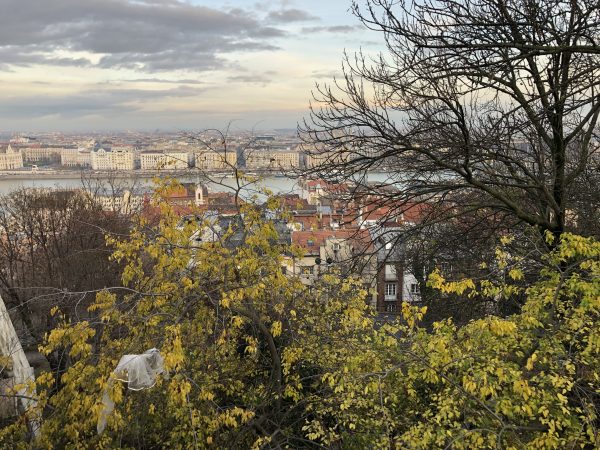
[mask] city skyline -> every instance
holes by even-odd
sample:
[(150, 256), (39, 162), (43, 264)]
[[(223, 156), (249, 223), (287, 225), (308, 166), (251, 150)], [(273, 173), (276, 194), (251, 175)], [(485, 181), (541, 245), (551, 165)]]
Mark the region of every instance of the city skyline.
[(315, 83), (331, 82), (340, 72), (344, 49), (353, 52), (361, 47), (368, 53), (379, 49), (378, 35), (365, 29), (351, 13), (349, 0), (337, 0), (328, 2), (283, 0), (259, 2), (202, 0), (85, 0), (57, 0), (52, 2), (1, 0), (5, 12), (0, 19), (0, 80), (4, 87), (0, 93), (0, 130), (50, 131), (59, 130), (70, 132), (100, 130), (194, 130), (211, 127), (222, 128), (231, 123), (233, 129), (266, 128), (291, 128), (308, 114), (308, 106)]

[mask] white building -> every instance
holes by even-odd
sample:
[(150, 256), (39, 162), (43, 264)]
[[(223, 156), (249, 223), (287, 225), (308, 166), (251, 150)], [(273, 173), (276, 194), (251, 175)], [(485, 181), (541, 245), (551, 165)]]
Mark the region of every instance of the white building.
[(110, 162), (109, 152), (101, 148), (102, 149), (95, 150), (91, 152), (91, 163), (92, 169), (97, 170), (111, 170), (111, 160)]
[(106, 171), (110, 171), (114, 170), (119, 171), (130, 171), (135, 169), (135, 153), (128, 148), (114, 148), (110, 151), (100, 148), (102, 149), (96, 150), (91, 152), (91, 166), (93, 170)]
[(140, 153), (140, 162), (142, 170), (181, 170), (189, 167), (188, 158), (188, 153), (181, 151), (168, 151), (164, 152), (160, 151), (148, 151)]
[(126, 190), (122, 192), (112, 192), (109, 190), (102, 190), (94, 194), (94, 200), (101, 206), (103, 210), (108, 211), (119, 212), (123, 214), (128, 214), (138, 212), (142, 209), (145, 200), (147, 196), (144, 192), (133, 192), (129, 190)]
[(207, 149), (205, 150), (200, 150), (195, 152), (194, 156), (196, 169), (197, 168), (204, 170), (226, 170), (235, 167), (237, 162), (237, 155), (235, 151), (216, 151)]
[(254, 149), (248, 149), (246, 157), (246, 169), (271, 169), (275, 170), (280, 169), (295, 169), (300, 167), (300, 151), (289, 149), (283, 150), (279, 149), (259, 148)]
[(305, 158), (305, 164), (306, 168), (314, 168), (323, 165), (325, 166), (330, 165), (343, 164), (353, 159), (351, 153), (346, 150), (340, 149), (334, 150), (330, 150), (319, 148), (304, 148)]
[(113, 147), (111, 151), (111, 157), (113, 166), (112, 170), (126, 171), (135, 170), (135, 153), (132, 148), (126, 147)]
[(79, 149), (63, 149), (61, 153), (61, 165), (67, 167), (91, 167), (91, 151), (83, 149)]
[(25, 162), (33, 163), (46, 162), (51, 162), (60, 160), (61, 154), (64, 149), (56, 147), (46, 147), (36, 146), (34, 147), (23, 147), (21, 150), (22, 155)]
[(4, 151), (0, 152), (0, 170), (13, 170), (23, 168), (23, 159), (22, 155), (19, 151), (15, 150), (9, 145)]
[(270, 158), (273, 160), (275, 168), (282, 169), (296, 169), (300, 167), (300, 152), (293, 150), (290, 149), (286, 150), (272, 150)]

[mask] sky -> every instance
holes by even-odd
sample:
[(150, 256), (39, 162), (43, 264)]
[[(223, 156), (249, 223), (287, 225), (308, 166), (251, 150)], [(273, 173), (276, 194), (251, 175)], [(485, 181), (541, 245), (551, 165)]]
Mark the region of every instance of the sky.
[(366, 30), (350, 12), (351, 0), (275, 0), (271, 1), (213, 0), (0, 0), (0, 131), (21, 131), (186, 130), (201, 130), (206, 128), (259, 129), (292, 128), (308, 114), (308, 106), (315, 83), (328, 83), (339, 73), (344, 50), (353, 52), (361, 48), (376, 53), (382, 39), (376, 33)]

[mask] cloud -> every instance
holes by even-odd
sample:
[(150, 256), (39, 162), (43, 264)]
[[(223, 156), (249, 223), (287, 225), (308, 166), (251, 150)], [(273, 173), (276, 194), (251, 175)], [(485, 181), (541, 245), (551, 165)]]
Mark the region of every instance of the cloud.
[[(222, 68), (228, 64), (223, 54), (242, 51), (276, 50), (273, 40), (288, 35), (284, 30), (268, 24), (253, 12), (237, 8), (224, 11), (188, 3), (181, 0), (2, 0), (2, 13), (0, 17), (0, 60), (4, 69), (11, 66), (45, 65), (135, 69), (142, 72), (156, 72), (178, 70), (204, 71)], [(299, 16), (297, 10), (283, 10), (280, 17), (282, 22)], [(77, 54), (77, 58), (68, 55)]]
[(343, 34), (357, 32), (355, 31), (359, 30), (363, 28), (359, 26), (343, 25), (339, 25), (335, 26), (321, 26), (307, 27), (303, 27), (301, 31), (304, 33), (320, 33), (324, 32), (326, 33)]
[(126, 83), (151, 83), (162, 84), (160, 83), (169, 84), (189, 84), (196, 85), (205, 84), (205, 82), (197, 80), (189, 79), (174, 79), (152, 78), (139, 78), (135, 79), (127, 79), (117, 80)]
[(286, 23), (308, 21), (319, 20), (319, 18), (305, 11), (297, 9), (291, 8), (289, 9), (281, 9), (276, 11), (272, 11), (268, 13), (267, 19), (274, 23)]
[(272, 82), (271, 78), (265, 75), (273, 75), (276, 73), (273, 71), (268, 71), (263, 74), (244, 74), (236, 75), (228, 77), (228, 82), (237, 82), (251, 84), (259, 84), (264, 86)]
[(330, 70), (326, 71), (314, 71), (310, 74), (312, 78), (321, 79), (328, 79), (332, 80), (335, 78), (339, 79), (344, 77), (343, 71), (339, 70)]
[(33, 119), (51, 116), (68, 119), (94, 115), (103, 115), (112, 116), (128, 112), (134, 112), (142, 109), (146, 103), (175, 98), (185, 98), (201, 94), (207, 89), (198, 87), (180, 86), (175, 88), (154, 90), (144, 89), (127, 89), (117, 88), (104, 84), (98, 84), (96, 88), (67, 95), (45, 95), (10, 97), (0, 99), (0, 117), (11, 119)]
[(53, 56), (35, 51), (28, 52), (9, 46), (2, 46), (0, 42), (0, 70), (5, 71), (12, 71), (12, 66), (27, 66), (40, 64), (45, 65), (61, 66), (62, 67), (68, 66), (89, 67), (93, 64), (89, 59), (78, 57)]

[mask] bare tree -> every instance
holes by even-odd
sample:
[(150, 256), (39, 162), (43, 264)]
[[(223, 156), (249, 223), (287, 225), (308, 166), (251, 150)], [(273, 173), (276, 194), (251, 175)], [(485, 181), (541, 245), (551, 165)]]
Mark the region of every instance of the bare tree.
[(25, 345), (39, 344), (47, 331), (54, 325), (49, 313), (51, 308), (56, 307), (67, 317), (75, 321), (87, 315), (87, 307), (93, 299), (97, 290), (120, 284), (119, 265), (109, 259), (111, 250), (106, 243), (105, 235), (112, 233), (128, 233), (129, 219), (112, 212), (105, 212), (82, 191), (62, 191), (22, 189), (0, 198), (0, 292), (6, 303)]
[(527, 224), (559, 236), (570, 227), (569, 220), (578, 204), (575, 190), (598, 149), (596, 126), (600, 109), (600, 9), (594, 1), (452, 0), (366, 0), (364, 7), (355, 2), (351, 10), (365, 26), (383, 34), (387, 52), (373, 58), (361, 53), (344, 58), (344, 78), (329, 86), (317, 86), (311, 116), (299, 129), (317, 164), (308, 173), (331, 180), (363, 178), (366, 171), (387, 170), (399, 191), (386, 199), (395, 204), (397, 213), (415, 201), (444, 206), (432, 218), (437, 220), (487, 209), (499, 219), (496, 223)]
[[(124, 204), (126, 195), (132, 196), (136, 194), (143, 186), (143, 180), (136, 176), (125, 176), (117, 171), (108, 171), (104, 174), (100, 176), (85, 171), (81, 171), (81, 184), (83, 188), (93, 200), (103, 198), (107, 200), (104, 208), (115, 213), (120, 213), (132, 208), (129, 204), (129, 208)], [(126, 211), (128, 213), (133, 211)]]
[[(195, 166), (188, 174), (197, 176), (198, 182), (205, 182), (213, 188), (234, 195), (236, 207), (240, 206), (240, 200), (253, 200), (265, 198), (264, 176), (270, 173), (279, 173), (283, 171), (282, 167), (277, 165), (275, 159), (270, 156), (261, 155), (265, 149), (257, 140), (257, 132), (254, 128), (246, 132), (240, 133), (236, 136), (231, 133), (231, 122), (224, 130), (214, 129), (206, 129), (198, 133), (190, 133), (183, 135), (188, 141), (194, 143), (197, 147), (194, 154)], [(258, 163), (257, 167), (252, 167), (248, 162), (254, 159)], [(258, 175), (252, 171), (259, 171)]]

